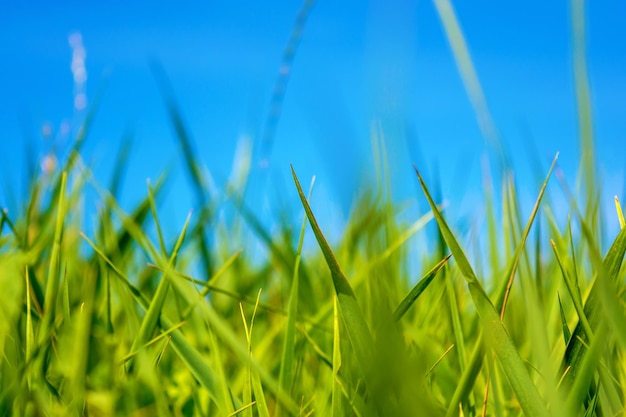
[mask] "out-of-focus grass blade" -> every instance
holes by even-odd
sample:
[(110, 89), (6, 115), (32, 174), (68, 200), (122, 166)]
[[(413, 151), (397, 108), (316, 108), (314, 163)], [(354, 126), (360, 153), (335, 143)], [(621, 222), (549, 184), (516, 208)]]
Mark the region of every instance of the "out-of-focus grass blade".
[(428, 286), (438, 273), (448, 261), (452, 255), (448, 255), (438, 263), (419, 280), (416, 284), (404, 298), (396, 308), (393, 314), (394, 321), (400, 320), (421, 294)]
[(154, 191), (152, 186), (149, 180), (147, 181), (148, 193), (148, 199), (155, 224), (161, 252), (163, 256), (167, 256), (167, 251), (164, 239), (160, 222), (158, 217), (154, 195)]
[(210, 246), (205, 230), (212, 216), (212, 210), (209, 199), (210, 193), (209, 181), (205, 175), (200, 162), (197, 157), (197, 152), (195, 152), (192, 139), (183, 120), (180, 110), (174, 99), (174, 95), (164, 70), (157, 61), (152, 61), (152, 67), (153, 73), (162, 91), (167, 107), (184, 159), (188, 172), (191, 178), (191, 184), (194, 190), (198, 204), (200, 207), (199, 216), (196, 225), (193, 229), (192, 235), (198, 239), (200, 252), (206, 278), (212, 275), (212, 271), (210, 251)]
[(524, 413), (528, 416), (549, 416), (547, 409), (536, 387), (531, 379), (519, 354), (499, 317), (494, 306), (476, 277), (465, 255), (434, 202), (420, 174), (416, 169), (421, 186), (435, 216), (436, 220), (450, 250), (460, 270), (466, 279), (474, 303), (483, 323), (486, 339), (490, 348), (495, 352)]
[(121, 187), (128, 162), (132, 143), (131, 136), (127, 135), (124, 139), (117, 154), (117, 157), (114, 166), (112, 175), (108, 189), (115, 198), (118, 198)]
[(330, 270), (333, 283), (340, 307), (340, 312), (349, 336), (356, 357), (362, 372), (366, 373), (369, 366), (372, 355), (372, 337), (370, 331), (351, 287), (348, 281), (344, 275), (330, 247), (320, 229), (303, 192), (300, 183), (292, 166), (291, 168), (294, 181), (303, 206), (310, 224)]
[[(153, 299), (142, 322), (138, 333), (132, 344), (131, 351), (135, 351), (141, 346), (147, 343), (152, 337), (156, 328), (158, 319), (164, 307), (166, 297), (169, 287), (169, 280), (165, 272), (162, 275)], [(174, 264), (180, 247), (184, 239), (191, 216), (191, 213), (189, 213), (182, 231), (179, 237), (173, 252), (169, 260), (169, 265), (171, 268)]]
[(270, 415), (261, 381), (258, 372), (253, 371), (251, 375), (253, 391), (254, 392), (256, 407), (259, 417), (270, 417)]
[(456, 63), (467, 93), (474, 109), (481, 132), (490, 145), (494, 147), (501, 157), (504, 156), (502, 146), (496, 132), (495, 126), (490, 115), (487, 104), (464, 37), (453, 7), (450, 0), (434, 0), (435, 6), (444, 28), (449, 45), (450, 44)]
[[(218, 393), (221, 391), (217, 385), (215, 373), (206, 363), (199, 352), (188, 342), (180, 330), (177, 330), (171, 333), (171, 343), (174, 350), (194, 376), (207, 390), (220, 409), (224, 410), (225, 406), (220, 404), (221, 397)], [(103, 251), (96, 246), (93, 242), (83, 235), (83, 237), (100, 257), (106, 262), (121, 280), (123, 284), (127, 287), (143, 309), (147, 312), (152, 304), (143, 295), (129, 280), (122, 270), (116, 267)], [(161, 327), (166, 330), (175, 326), (167, 318), (161, 315), (160, 319)]]

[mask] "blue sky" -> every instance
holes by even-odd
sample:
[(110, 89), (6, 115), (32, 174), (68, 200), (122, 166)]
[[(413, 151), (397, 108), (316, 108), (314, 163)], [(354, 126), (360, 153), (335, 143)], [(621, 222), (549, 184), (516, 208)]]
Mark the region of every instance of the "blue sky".
[[(105, 92), (83, 156), (93, 162), (98, 178), (105, 182), (123, 136), (133, 136), (133, 147), (123, 195), (129, 204), (145, 191), (145, 178), (156, 178), (163, 168), (173, 163), (174, 184), (165, 209), (174, 218), (183, 219), (195, 201), (188, 195), (181, 158), (159, 89), (150, 69), (149, 60), (157, 59), (166, 71), (199, 155), (219, 185), (229, 176), (236, 145), (244, 135), (258, 142), (267, 114), (273, 87), (300, 2), (204, 1), (150, 2), (24, 1), (0, 5), (0, 127), (2, 179), (22, 188), (25, 136), (40, 141), (40, 157), (50, 145), (40, 140), (43, 125), (51, 126), (54, 137), (65, 121), (73, 124), (80, 116), (73, 108), (75, 91), (70, 64), (73, 56), (67, 37), (79, 31), (86, 53), (85, 66), (88, 76), (84, 86), (88, 103), (102, 84)], [(370, 144), (371, 124), (377, 120), (385, 133), (395, 194), (400, 200), (416, 196), (413, 161), (432, 178), (436, 166), (445, 192), (453, 201), (472, 200), (480, 195), (480, 160), (487, 150), (432, 2), (350, 0), (341, 2), (319, 1), (311, 12), (294, 62), (271, 157), (269, 194), (296, 199), (289, 177), (289, 163), (293, 163), (304, 183), (313, 173), (318, 176), (319, 210), (330, 210), (324, 202), (335, 201), (338, 214), (345, 213), (363, 180), (373, 175)], [(534, 1), (520, 3), (479, 1), (454, 3), (495, 124), (512, 157), (519, 181), (534, 195), (537, 189), (525, 141), (530, 139), (545, 170), (556, 151), (561, 151), (560, 163), (569, 175), (574, 175), (578, 157), (576, 106), (573, 83), (570, 3)], [(588, 57), (598, 155), (607, 195), (623, 195), (626, 160), (626, 27), (626, 3), (615, 0), (587, 4)]]

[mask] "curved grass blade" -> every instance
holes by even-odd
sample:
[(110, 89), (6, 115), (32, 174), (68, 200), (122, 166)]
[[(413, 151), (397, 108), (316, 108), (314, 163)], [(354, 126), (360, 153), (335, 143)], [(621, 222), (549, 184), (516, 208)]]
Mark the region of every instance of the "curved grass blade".
[(524, 363), (512, 341), (494, 306), (475, 275), (464, 253), (433, 200), (420, 174), (416, 169), (417, 176), (444, 238), (460, 270), (466, 279), (469, 290), (484, 327), (485, 342), (493, 349), (519, 402), (522, 409), (527, 416), (536, 416), (549, 417), (548, 411), (537, 389), (527, 371)]
[(396, 321), (400, 320), (421, 294), (428, 286), (447, 262), (452, 255), (449, 254), (422, 277), (419, 281), (402, 300), (393, 313), (393, 319)]

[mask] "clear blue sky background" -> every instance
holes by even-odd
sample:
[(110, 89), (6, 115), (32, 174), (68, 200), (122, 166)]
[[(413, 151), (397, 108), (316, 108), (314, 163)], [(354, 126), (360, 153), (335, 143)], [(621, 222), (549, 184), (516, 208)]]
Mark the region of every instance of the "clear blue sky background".
[[(194, 201), (187, 191), (181, 158), (159, 89), (149, 67), (150, 59), (158, 59), (168, 75), (185, 120), (202, 159), (219, 185), (229, 176), (236, 145), (243, 135), (259, 140), (284, 49), (301, 3), (297, 1), (192, 1), (164, 2), (134, 1), (4, 1), (0, 7), (0, 130), (2, 187), (0, 205), (6, 205), (5, 182), (23, 190), (24, 137), (40, 138), (42, 125), (48, 123), (57, 131), (64, 120), (74, 120), (70, 33), (80, 31), (86, 51), (87, 95), (90, 100), (106, 78), (106, 88), (84, 154), (105, 184), (122, 137), (130, 133), (135, 140), (123, 194), (129, 204), (145, 192), (145, 179), (156, 178), (163, 168), (173, 162), (175, 182), (164, 210), (175, 219), (183, 219)], [(269, 193), (288, 200), (296, 198), (289, 177), (289, 163), (293, 163), (304, 182), (317, 173), (319, 210), (333, 201), (344, 215), (364, 177), (372, 176), (370, 137), (372, 121), (379, 119), (385, 132), (395, 194), (400, 200), (417, 195), (411, 162), (415, 162), (433, 179), (436, 165), (442, 178), (443, 192), (455, 202), (480, 197), (480, 159), (487, 151), (432, 2), (424, 1), (376, 0), (321, 1), (313, 7), (294, 63), (271, 160)], [(530, 139), (545, 170), (556, 150), (561, 152), (560, 165), (573, 176), (579, 156), (571, 51), (571, 17), (569, 1), (533, 1), (521, 2), (454, 2), (495, 123), (512, 156), (519, 180), (532, 197), (537, 189), (526, 142)], [(607, 195), (623, 195), (626, 154), (626, 2), (614, 0), (587, 4), (588, 57), (599, 162)], [(48, 145), (41, 142), (40, 157)]]

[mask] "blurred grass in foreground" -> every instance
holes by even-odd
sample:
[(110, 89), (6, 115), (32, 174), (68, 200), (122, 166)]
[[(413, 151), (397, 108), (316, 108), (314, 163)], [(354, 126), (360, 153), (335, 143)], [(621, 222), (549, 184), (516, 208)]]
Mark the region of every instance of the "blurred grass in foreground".
[[(546, 188), (557, 162), (556, 157), (526, 219), (502, 149), (497, 179), (485, 178), (486, 244), (476, 259), (468, 259), (462, 241), (429, 191), (430, 186), (417, 174), (431, 211), (407, 224), (399, 220), (400, 208), (390, 196), (383, 140), (374, 137), (378, 181), (357, 200), (340, 243), (331, 248), (307, 201), (316, 197), (312, 185), (307, 198), (292, 167), (293, 179), (305, 213), (300, 229), (281, 218), (276, 232), (265, 229), (258, 210), (243, 203), (249, 163), (220, 197), (211, 194), (172, 95), (166, 90), (167, 102), (201, 210), (189, 215), (178, 236), (163, 235), (158, 205), (168, 174), (148, 186), (144, 198), (132, 211), (122, 211), (115, 196), (126, 159), (120, 156), (109, 191), (100, 186), (81, 163), (80, 150), (91, 120), (89, 115), (64, 165), (52, 175), (33, 178), (30, 196), (19, 213), (2, 212), (0, 224), (0, 411), (2, 415), (262, 416), (277, 415), (440, 416), (511, 415), (542, 416), (617, 416), (626, 410), (626, 321), (623, 261), (626, 245), (623, 211), (616, 197), (615, 206), (621, 229), (606, 254), (601, 252), (600, 181), (596, 174), (588, 87), (584, 65), (582, 5), (575, 2), (575, 69), (581, 125), (581, 182), (572, 192), (562, 175), (558, 179), (571, 207), (567, 223), (556, 221)], [(446, 0), (435, 1), (487, 139), (499, 143), (453, 9)], [(85, 235), (85, 194), (95, 189), (102, 200), (92, 234)], [(238, 215), (228, 223), (216, 216), (223, 205), (234, 203)], [(322, 253), (303, 251), (303, 238), (311, 229)], [(249, 249), (251, 236), (263, 244), (268, 255), (263, 261)], [(417, 257), (423, 270), (420, 278), (408, 275), (408, 263)], [(420, 237), (428, 242), (424, 253), (412, 253), (410, 240)], [(440, 234), (427, 235), (425, 225), (435, 221)], [(200, 276), (188, 275), (198, 261), (202, 266)], [(494, 202), (493, 188), (501, 188), (501, 201)]]

